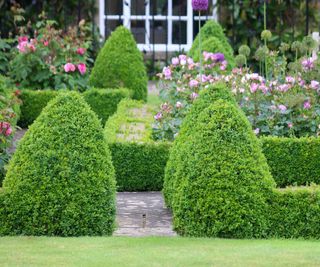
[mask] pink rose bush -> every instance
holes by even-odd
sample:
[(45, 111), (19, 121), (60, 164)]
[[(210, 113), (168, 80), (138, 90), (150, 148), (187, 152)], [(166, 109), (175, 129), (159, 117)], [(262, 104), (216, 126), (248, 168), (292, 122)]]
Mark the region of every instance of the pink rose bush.
[[(211, 53), (203, 52), (204, 64), (204, 72), (200, 81), (199, 65), (187, 56), (181, 55), (172, 59), (171, 65), (164, 68), (163, 72), (159, 74), (160, 80), (159, 85), (161, 90), (160, 95), (166, 105), (161, 105), (159, 113), (155, 116), (154, 133), (156, 139), (162, 139), (173, 140), (178, 133), (183, 119), (197, 97), (200, 90), (210, 84), (224, 82), (231, 91), (252, 125), (253, 130), (256, 135), (291, 136), (299, 137), (306, 136), (320, 136), (320, 87), (319, 76), (320, 63), (317, 56), (309, 57), (305, 54), (295, 62), (295, 68), (288, 69), (286, 61), (274, 65), (270, 77), (266, 78), (259, 73), (253, 72), (249, 68), (241, 67), (234, 68), (230, 73), (225, 71), (227, 64), (222, 53)], [(278, 53), (270, 52), (272, 57)], [(284, 60), (283, 55), (277, 61)], [(273, 65), (276, 60), (270, 60)]]
[(225, 67), (228, 64), (222, 53), (212, 53), (204, 52), (203, 55), (204, 60), (203, 65), (203, 73), (200, 78), (199, 71), (200, 67), (199, 63), (195, 63), (193, 59), (185, 55), (180, 55), (171, 59), (171, 65), (164, 67), (162, 73), (157, 74), (160, 79), (160, 93), (161, 97), (164, 101), (160, 108), (160, 110), (155, 116), (154, 133), (156, 139), (166, 139), (173, 140), (179, 131), (182, 120), (185, 116), (192, 104), (197, 98), (200, 90), (207, 85), (216, 81), (221, 74), (225, 72)]
[[(73, 90), (78, 90), (82, 91), (87, 88), (88, 78), (88, 73), (87, 68), (89, 61), (87, 50), (91, 43), (90, 39), (86, 35), (86, 26), (82, 20), (79, 24), (80, 34), (77, 27), (73, 28), (69, 28), (67, 33), (55, 28), (55, 22), (44, 19), (38, 23), (39, 27), (36, 29), (31, 29), (25, 32), (33, 32), (32, 38), (24, 34), (17, 38), (18, 44), (12, 60), (10, 64), (11, 68), (9, 74), (13, 81), (22, 88), (47, 89), (63, 89), (67, 88)], [(20, 29), (23, 32), (25, 28)]]

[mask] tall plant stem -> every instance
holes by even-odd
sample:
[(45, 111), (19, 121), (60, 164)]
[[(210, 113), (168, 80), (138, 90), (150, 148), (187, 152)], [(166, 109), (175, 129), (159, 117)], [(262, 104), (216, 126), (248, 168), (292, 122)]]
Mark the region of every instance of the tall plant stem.
[(202, 51), (201, 34), (201, 22), (200, 15), (201, 17), (201, 12), (199, 9), (198, 27), (199, 25), (199, 51), (200, 67), (200, 89), (202, 89)]
[[(266, 0), (264, 0), (264, 30), (268, 29), (267, 28), (266, 12)], [(265, 77), (267, 80), (268, 76), (267, 60), (267, 56), (265, 54)], [(267, 40), (265, 38), (264, 42), (266, 50), (267, 48)]]

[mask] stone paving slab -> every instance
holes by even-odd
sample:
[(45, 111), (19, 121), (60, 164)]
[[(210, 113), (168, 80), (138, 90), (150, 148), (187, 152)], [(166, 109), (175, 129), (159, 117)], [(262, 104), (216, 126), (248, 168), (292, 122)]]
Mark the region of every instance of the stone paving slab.
[(117, 219), (116, 219), (118, 227), (114, 234), (116, 236), (176, 236), (176, 234), (172, 228), (172, 216), (169, 210), (165, 206), (162, 194), (161, 192), (122, 192), (117, 194)]

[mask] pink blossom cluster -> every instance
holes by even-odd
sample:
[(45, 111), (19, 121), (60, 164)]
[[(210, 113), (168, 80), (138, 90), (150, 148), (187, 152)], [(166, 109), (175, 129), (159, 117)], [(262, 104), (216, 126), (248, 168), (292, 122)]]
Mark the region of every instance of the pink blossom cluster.
[(308, 71), (313, 70), (315, 66), (314, 64), (317, 59), (318, 59), (316, 55), (308, 58), (303, 59), (301, 62), (302, 67), (304, 71)]
[(86, 73), (86, 65), (84, 63), (80, 63), (76, 65), (75, 65), (71, 63), (66, 63), (64, 66), (64, 71), (67, 73), (71, 72), (75, 72), (77, 68), (78, 70), (82, 76), (83, 75)]
[(18, 45), (17, 47), (20, 53), (36, 52), (36, 40), (34, 39), (30, 39), (30, 41), (29, 41), (27, 36), (22, 36), (18, 38)]
[(8, 136), (12, 134), (12, 129), (10, 123), (6, 122), (0, 122), (0, 133), (4, 135), (4, 136)]

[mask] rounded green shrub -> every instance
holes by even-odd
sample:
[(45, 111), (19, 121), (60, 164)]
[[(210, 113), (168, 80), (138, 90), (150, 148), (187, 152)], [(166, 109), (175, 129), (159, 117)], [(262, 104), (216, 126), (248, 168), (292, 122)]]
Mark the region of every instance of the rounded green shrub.
[(143, 63), (142, 53), (138, 49), (135, 41), (131, 33), (127, 28), (120, 26), (113, 32), (98, 55), (90, 77), (90, 84), (95, 87), (100, 88), (119, 88), (124, 87), (133, 90), (133, 99), (142, 100), (146, 101), (147, 97), (147, 78), (146, 69)]
[(54, 236), (110, 235), (114, 229), (115, 209), (115, 177), (110, 152), (105, 141), (100, 121), (78, 93), (73, 93), (60, 94), (46, 106), (41, 114), (31, 126), (19, 144), (16, 152), (10, 162), (7, 175), (4, 181), (3, 192), (4, 196), (0, 217), (0, 235), (45, 235)]
[(192, 129), (185, 133), (182, 129), (179, 138), (183, 140), (178, 151), (180, 155), (172, 164), (175, 170), (174, 174), (176, 181), (176, 189), (172, 196), (172, 209), (174, 217), (174, 227), (181, 235), (232, 238), (256, 238), (266, 236), (268, 228), (267, 205), (267, 200), (271, 193), (274, 186), (274, 182), (270, 174), (266, 160), (261, 150), (260, 143), (252, 131), (250, 123), (238, 107), (228, 101), (218, 100), (203, 110), (197, 117)]
[[(208, 20), (205, 24), (205, 25), (200, 29), (202, 42), (203, 42), (212, 37), (214, 37), (218, 39), (222, 45), (224, 49), (223, 51), (207, 51), (209, 52), (219, 52), (223, 53), (224, 50), (228, 55), (233, 56), (234, 52), (228, 41), (228, 40), (224, 33), (222, 28), (218, 22), (212, 20)], [(195, 56), (199, 58), (199, 34), (198, 34), (195, 39), (191, 48), (189, 52), (189, 55), (194, 58)], [(205, 49), (202, 49), (202, 51), (206, 51)]]
[[(235, 60), (233, 55), (229, 53), (229, 52), (223, 43), (216, 37), (209, 37), (203, 41), (201, 49), (204, 51), (215, 53), (223, 53), (225, 57), (225, 58), (228, 62), (228, 70), (231, 70), (235, 65)], [(200, 50), (199, 46), (196, 50), (195, 48), (195, 52), (192, 56), (195, 61), (199, 61), (199, 55), (200, 53), (199, 48)]]
[(184, 120), (179, 135), (179, 137), (175, 140), (174, 145), (170, 150), (170, 158), (166, 166), (164, 182), (164, 187), (163, 191), (165, 199), (167, 206), (172, 207), (172, 197), (175, 193), (181, 177), (176, 177), (175, 173), (176, 169), (175, 162), (182, 160), (183, 155), (180, 152), (180, 148), (193, 132), (194, 125), (196, 122), (199, 114), (207, 107), (211, 104), (220, 99), (228, 101), (236, 105), (236, 101), (231, 92), (224, 83), (219, 83), (210, 86), (202, 90), (198, 98), (192, 106), (190, 111)]

